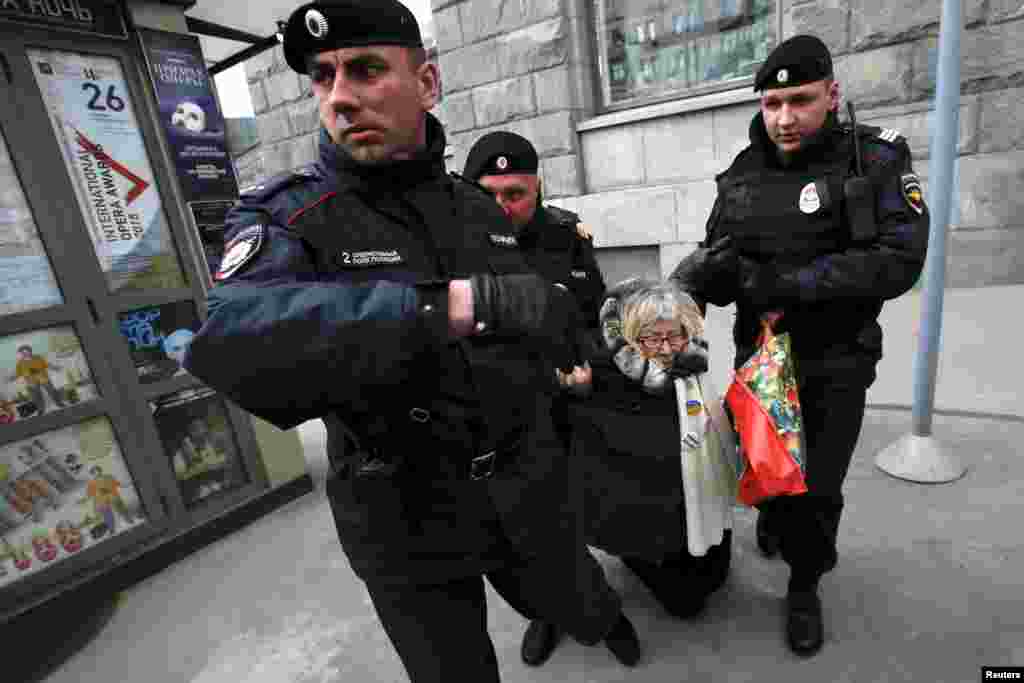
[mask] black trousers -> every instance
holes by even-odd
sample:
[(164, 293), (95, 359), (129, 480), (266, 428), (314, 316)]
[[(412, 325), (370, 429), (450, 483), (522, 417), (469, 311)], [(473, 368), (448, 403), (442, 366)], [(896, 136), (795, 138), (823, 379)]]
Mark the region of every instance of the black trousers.
[[(367, 586), (377, 614), (400, 658), (412, 683), (446, 683), (463, 680), (478, 683), (498, 683), (500, 679), (494, 648), (487, 629), (487, 612), (483, 576), (478, 575), (437, 584), (377, 585), (368, 581)], [(571, 559), (564, 553), (542, 558), (525, 558), (512, 555), (505, 564), (484, 574), (496, 592), (527, 620), (540, 619), (556, 624), (585, 645), (599, 644), (613, 627), (621, 611), (621, 600), (606, 581), (600, 566), (582, 544)]]
[(842, 487), (859, 437), (864, 415), (867, 389), (864, 385), (838, 383), (825, 380), (809, 380), (800, 386), (800, 399), (805, 432), (807, 494), (775, 498), (758, 507), (767, 517), (768, 529), (779, 538), (782, 558), (791, 567), (791, 584), (807, 586), (816, 583), (822, 575), (835, 567), (838, 560), (836, 542), (844, 501)]

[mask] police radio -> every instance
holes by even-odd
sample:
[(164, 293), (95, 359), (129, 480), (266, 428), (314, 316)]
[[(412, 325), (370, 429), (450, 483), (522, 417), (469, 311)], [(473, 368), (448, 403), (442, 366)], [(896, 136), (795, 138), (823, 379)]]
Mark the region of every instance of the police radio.
[(852, 102), (847, 102), (851, 125), (851, 134), (855, 158), (855, 165), (856, 175), (847, 179), (844, 184), (844, 192), (851, 237), (854, 242), (873, 241), (877, 236), (877, 227), (874, 210), (875, 198), (873, 189), (870, 179), (864, 176), (854, 106)]

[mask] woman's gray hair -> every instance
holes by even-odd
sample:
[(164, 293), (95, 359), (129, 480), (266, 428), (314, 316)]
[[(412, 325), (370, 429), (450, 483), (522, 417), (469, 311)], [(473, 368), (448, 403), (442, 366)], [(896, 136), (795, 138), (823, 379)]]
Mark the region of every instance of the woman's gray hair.
[(635, 344), (643, 331), (660, 320), (679, 322), (683, 332), (691, 339), (703, 336), (703, 321), (699, 308), (693, 298), (672, 281), (655, 283), (636, 288), (622, 302), (620, 311), (623, 337), (628, 343)]

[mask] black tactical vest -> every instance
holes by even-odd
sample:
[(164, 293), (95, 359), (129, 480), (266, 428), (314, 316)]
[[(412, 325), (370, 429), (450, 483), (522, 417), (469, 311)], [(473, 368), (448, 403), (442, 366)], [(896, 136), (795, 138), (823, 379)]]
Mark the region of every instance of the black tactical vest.
[(758, 261), (777, 260), (797, 264), (808, 262), (818, 255), (843, 249), (849, 238), (843, 215), (843, 185), (849, 174), (852, 159), (845, 157), (811, 165), (799, 171), (770, 168), (751, 169), (732, 175), (723, 174), (718, 177), (719, 212), (716, 235), (732, 235), (741, 253)]

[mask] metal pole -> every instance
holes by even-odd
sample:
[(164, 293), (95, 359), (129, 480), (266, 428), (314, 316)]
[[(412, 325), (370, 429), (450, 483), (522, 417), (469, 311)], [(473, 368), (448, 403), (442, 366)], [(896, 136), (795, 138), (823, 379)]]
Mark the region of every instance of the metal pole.
[(931, 436), (945, 281), (947, 233), (951, 215), (955, 161), (958, 143), (960, 96), (960, 44), (962, 20), (962, 4), (960, 0), (943, 0), (940, 29), (935, 110), (935, 133), (931, 141), (929, 197), (930, 203), (930, 230), (917, 353), (914, 358), (913, 435)]
[(947, 233), (950, 221), (954, 188), (954, 167), (957, 149), (960, 90), (960, 43), (963, 19), (961, 0), (943, 0), (941, 17), (934, 120), (935, 130), (931, 143), (929, 201), (931, 209), (929, 238), (918, 345), (913, 364), (914, 384), (912, 415), (912, 432), (889, 446), (875, 457), (876, 467), (893, 476), (914, 482), (943, 483), (959, 479), (966, 471), (960, 460), (932, 436), (932, 423), (945, 282)]

